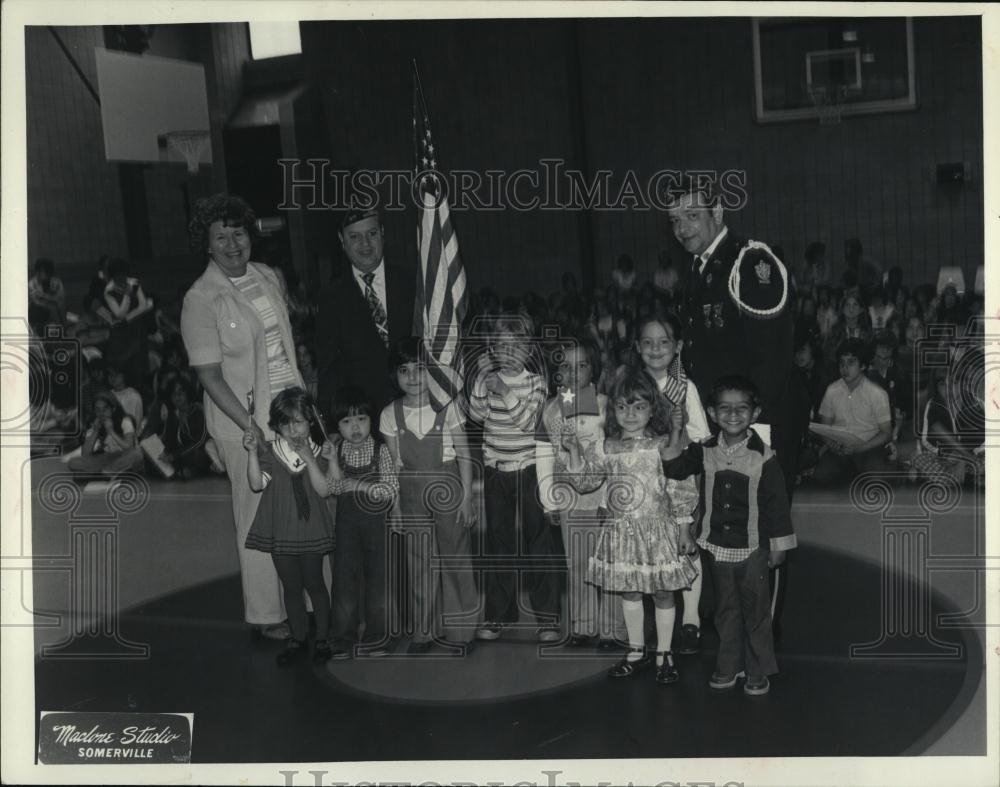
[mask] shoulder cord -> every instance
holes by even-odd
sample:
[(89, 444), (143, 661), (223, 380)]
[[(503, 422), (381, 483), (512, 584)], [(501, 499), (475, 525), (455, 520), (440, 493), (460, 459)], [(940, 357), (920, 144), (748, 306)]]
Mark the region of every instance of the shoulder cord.
[[(770, 317), (779, 313), (784, 307), (787, 301), (788, 289), (788, 276), (786, 267), (765, 243), (757, 241), (749, 240), (739, 253), (731, 271), (728, 284), (729, 293), (734, 303), (743, 311), (759, 317)], [(742, 302), (739, 296), (740, 290), (740, 269), (742, 261), (746, 252), (751, 249), (765, 252), (775, 263), (782, 278), (782, 295), (780, 301), (775, 307), (768, 309), (758, 309)]]

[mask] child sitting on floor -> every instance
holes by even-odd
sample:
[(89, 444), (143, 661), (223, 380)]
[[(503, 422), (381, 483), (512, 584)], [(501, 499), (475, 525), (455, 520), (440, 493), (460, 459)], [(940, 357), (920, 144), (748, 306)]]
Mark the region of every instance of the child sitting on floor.
[(848, 339), (838, 346), (836, 356), (841, 377), (828, 386), (819, 409), (819, 418), (823, 424), (842, 428), (853, 436), (852, 440), (829, 440), (829, 449), (820, 459), (813, 473), (813, 480), (819, 483), (848, 482), (861, 472), (886, 469), (887, 463), (884, 446), (892, 440), (892, 417), (888, 395), (882, 387), (865, 376), (869, 362), (869, 348), (861, 339)]
[(126, 471), (141, 472), (144, 459), (136, 441), (136, 425), (132, 418), (125, 413), (115, 396), (110, 391), (102, 391), (95, 395), (93, 406), (94, 417), (85, 434), (80, 456), (69, 459), (68, 466), (71, 471), (84, 474), (93, 473), (113, 474)]

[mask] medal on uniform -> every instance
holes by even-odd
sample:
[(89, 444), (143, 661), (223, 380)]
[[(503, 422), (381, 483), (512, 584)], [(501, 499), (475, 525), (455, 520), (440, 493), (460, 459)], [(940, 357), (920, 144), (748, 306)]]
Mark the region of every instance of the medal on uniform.
[(755, 273), (760, 284), (765, 285), (770, 284), (771, 266), (765, 261), (762, 260), (756, 264), (754, 268)]
[(713, 305), (713, 310), (714, 314), (713, 317), (715, 325), (719, 328), (723, 328), (725, 324), (722, 314), (723, 304), (719, 303)]
[(712, 304), (703, 304), (704, 324), (706, 329), (710, 329), (712, 326), (712, 321), (711, 314)]
[(709, 273), (706, 278), (706, 283), (707, 285), (711, 285), (713, 278), (712, 273)]

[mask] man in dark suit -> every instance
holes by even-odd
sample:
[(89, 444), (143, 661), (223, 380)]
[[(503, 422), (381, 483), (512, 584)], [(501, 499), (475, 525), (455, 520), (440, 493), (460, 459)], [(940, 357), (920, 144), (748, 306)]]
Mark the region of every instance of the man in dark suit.
[(415, 293), (414, 273), (386, 264), (383, 255), (384, 232), (378, 210), (351, 208), (344, 216), (339, 234), (340, 243), (349, 262), (320, 294), (316, 327), (316, 347), (320, 406), (330, 412), (337, 389), (347, 386), (357, 386), (370, 398), (376, 414), (397, 395), (392, 385), (388, 365), (389, 348), (396, 340), (411, 335)]
[[(673, 234), (691, 256), (682, 267), (684, 292), (678, 307), (683, 328), (683, 357), (689, 377), (693, 380), (705, 405), (714, 381), (725, 375), (742, 375), (752, 380), (760, 392), (761, 412), (758, 424), (768, 428), (759, 430), (775, 451), (791, 499), (802, 428), (785, 399), (793, 370), (793, 324), (788, 273), (769, 251), (728, 231), (721, 202), (710, 186), (687, 179), (681, 188), (669, 195), (668, 212)], [(772, 604), (777, 637), (777, 619), (783, 599), (784, 577), (774, 570), (771, 578), (777, 589)], [(730, 281), (739, 258), (738, 280)]]

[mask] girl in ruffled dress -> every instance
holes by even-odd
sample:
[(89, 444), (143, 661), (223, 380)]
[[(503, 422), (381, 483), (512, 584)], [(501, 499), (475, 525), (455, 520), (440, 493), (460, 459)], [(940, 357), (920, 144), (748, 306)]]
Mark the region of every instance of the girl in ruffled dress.
[(663, 475), (659, 450), (662, 444), (681, 439), (680, 426), (672, 426), (669, 405), (650, 376), (643, 371), (618, 377), (609, 395), (603, 451), (590, 448), (584, 454), (573, 436), (563, 438), (569, 456), (568, 469), (575, 474), (570, 482), (581, 491), (595, 489), (606, 482), (609, 519), (600, 534), (588, 566), (587, 581), (609, 592), (620, 594), (630, 648), (623, 659), (608, 672), (610, 678), (630, 677), (651, 663), (645, 648), (643, 595), (653, 595), (657, 636), (656, 682), (664, 685), (676, 682), (679, 678), (670, 647), (675, 622), (674, 591), (688, 587), (699, 574), (691, 558), (697, 548), (688, 531), (699, 498), (693, 479), (667, 480)]

